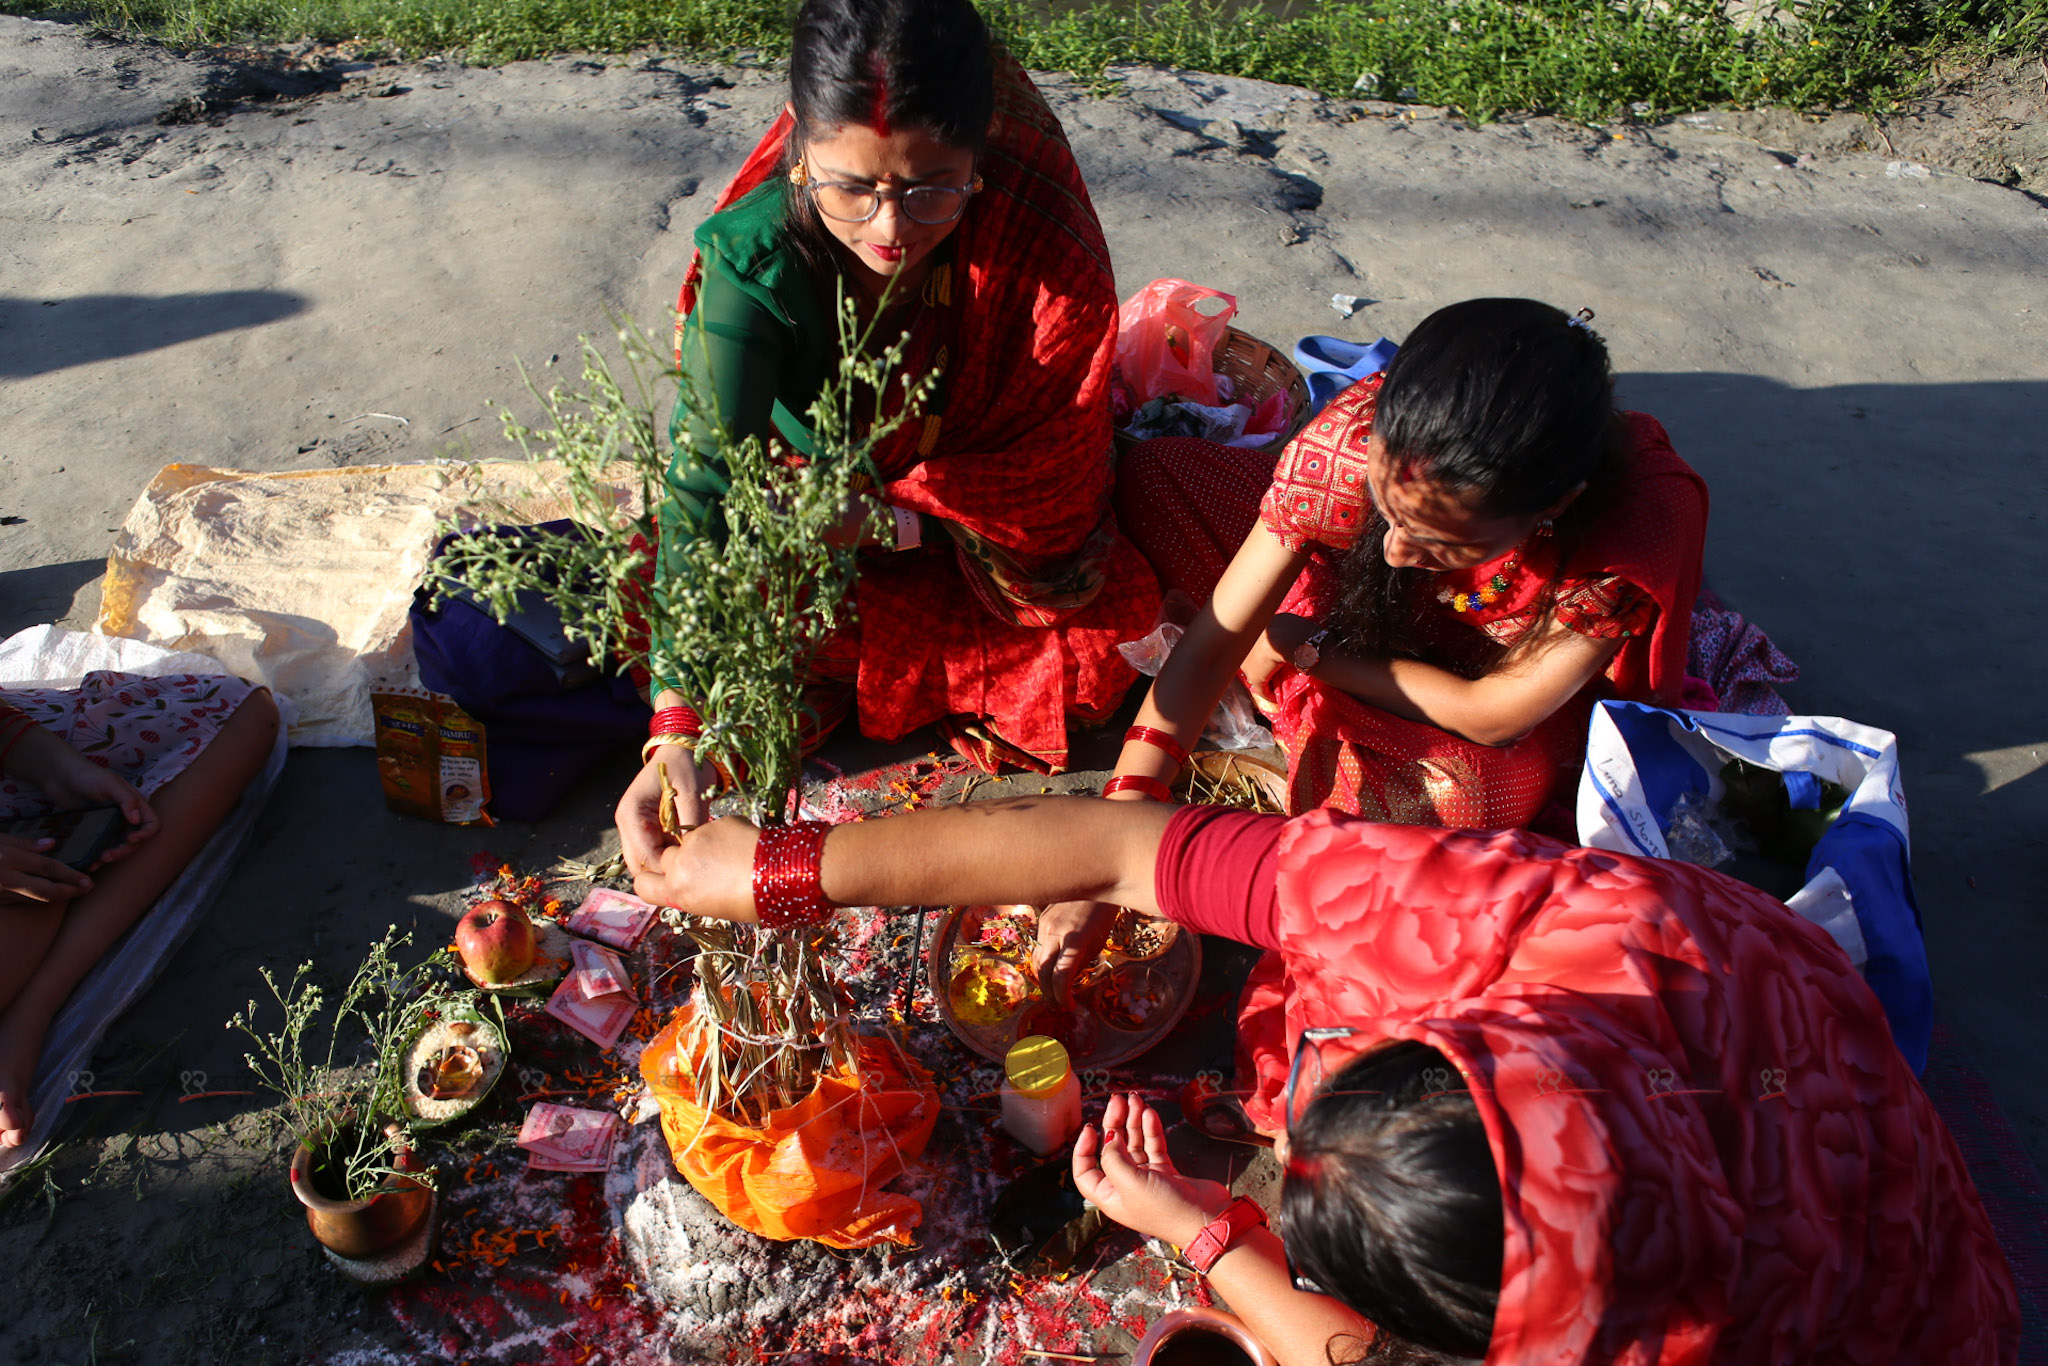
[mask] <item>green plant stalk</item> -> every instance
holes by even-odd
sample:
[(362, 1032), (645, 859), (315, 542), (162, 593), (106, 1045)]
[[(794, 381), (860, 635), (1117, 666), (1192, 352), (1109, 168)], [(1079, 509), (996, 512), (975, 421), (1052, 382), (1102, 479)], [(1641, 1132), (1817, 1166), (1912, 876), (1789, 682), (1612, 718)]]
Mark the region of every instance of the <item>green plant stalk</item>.
[[(474, 999), (474, 993), (448, 985), (440, 953), (412, 967), (401, 967), (397, 955), (412, 942), (393, 927), (366, 953), (329, 1017), (323, 990), (309, 980), (312, 964), (302, 963), (283, 987), (267, 966), (261, 974), (283, 1016), (277, 1032), (267, 1034), (258, 1028), (259, 1005), (253, 999), (227, 1023), (252, 1041), (245, 1061), (261, 1086), (282, 1098), (288, 1130), (300, 1145), (325, 1151), (349, 1200), (369, 1199), (394, 1174), (429, 1182), (429, 1173), (397, 1169), (393, 1161), (410, 1140), (403, 1094), (405, 1050), (433, 1015)], [(353, 1066), (343, 1060), (345, 1040), (367, 1057)], [(325, 1053), (308, 1041), (324, 1023)], [(395, 1136), (384, 1133), (391, 1123), (399, 1126)]]
[[(507, 418), (507, 434), (531, 461), (552, 460), (578, 531), (556, 534), (529, 528), (521, 539), (476, 535), (454, 537), (437, 563), (438, 573), (478, 594), (502, 620), (525, 594), (537, 594), (555, 607), (570, 638), (586, 643), (595, 658), (643, 666), (653, 678), (678, 682), (705, 722), (696, 751), (741, 776), (737, 795), (751, 817), (766, 824), (782, 821), (799, 773), (805, 663), (821, 639), (843, 622), (843, 603), (857, 572), (856, 548), (830, 543), (859, 487), (877, 481), (870, 453), (921, 408), (934, 379), (897, 380), (907, 340), (872, 350), (874, 325), (861, 325), (851, 302), (841, 297), (839, 368), (809, 409), (817, 442), (811, 458), (797, 463), (757, 438), (733, 441), (714, 420), (708, 439), (682, 429), (674, 453), (678, 468), (717, 461), (728, 471), (730, 489), (719, 508), (722, 528), (676, 541), (663, 537), (661, 510), (675, 494), (661, 445), (653, 371), (674, 377), (642, 333), (628, 325), (619, 331), (627, 378), (585, 337), (581, 390), (530, 388), (545, 413), (538, 428)], [(641, 592), (639, 576), (651, 546), (661, 547), (654, 581)], [(880, 398), (894, 383), (902, 398), (892, 411)], [(622, 485), (639, 493), (637, 511), (617, 494)], [(867, 527), (878, 533), (883, 520), (877, 503)]]

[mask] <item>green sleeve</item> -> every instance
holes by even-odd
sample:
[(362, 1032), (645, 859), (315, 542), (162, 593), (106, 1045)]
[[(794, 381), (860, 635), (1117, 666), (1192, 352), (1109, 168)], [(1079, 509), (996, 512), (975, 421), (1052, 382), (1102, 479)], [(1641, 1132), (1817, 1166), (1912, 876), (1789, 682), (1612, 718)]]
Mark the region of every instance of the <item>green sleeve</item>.
[(733, 441), (774, 435), (772, 417), (779, 381), (789, 364), (790, 328), (769, 307), (734, 281), (713, 253), (706, 251), (703, 289), (681, 332), (681, 385), (670, 428), (676, 451), (667, 478), (673, 496), (663, 510), (663, 537), (724, 534), (717, 507), (730, 488), (729, 471), (721, 455), (693, 454), (680, 443), (685, 433), (696, 442), (698, 452), (718, 452), (720, 428)]

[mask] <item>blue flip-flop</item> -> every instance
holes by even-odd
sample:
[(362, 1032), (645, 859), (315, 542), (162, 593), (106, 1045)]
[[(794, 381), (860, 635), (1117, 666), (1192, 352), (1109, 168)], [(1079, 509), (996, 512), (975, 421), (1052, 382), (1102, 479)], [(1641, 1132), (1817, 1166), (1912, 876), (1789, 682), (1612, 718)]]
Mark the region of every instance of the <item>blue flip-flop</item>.
[(1369, 344), (1324, 335), (1310, 335), (1299, 340), (1293, 351), (1294, 360), (1306, 379), (1310, 396), (1310, 414), (1317, 412), (1351, 384), (1386, 368), (1398, 351), (1397, 345), (1383, 337)]

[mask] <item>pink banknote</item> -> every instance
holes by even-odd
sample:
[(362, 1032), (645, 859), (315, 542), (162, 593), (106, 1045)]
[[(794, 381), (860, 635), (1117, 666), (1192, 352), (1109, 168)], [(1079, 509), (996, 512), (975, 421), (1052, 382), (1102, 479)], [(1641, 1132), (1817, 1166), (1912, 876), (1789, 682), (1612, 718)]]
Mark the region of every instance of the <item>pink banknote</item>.
[(578, 982), (582, 974), (579, 970), (570, 973), (557, 988), (546, 1005), (546, 1012), (579, 1032), (605, 1050), (612, 1048), (631, 1020), (637, 1004), (632, 996), (624, 993), (588, 998)]
[(606, 888), (595, 888), (563, 922), (563, 926), (571, 933), (629, 952), (636, 947), (657, 918), (658, 908), (628, 893)]
[(571, 942), (571, 950), (574, 967), (571, 977), (579, 995), (588, 1001), (608, 996), (621, 995), (637, 1001), (630, 973), (617, 952), (594, 942), (578, 939)]
[(516, 1142), (532, 1154), (530, 1165), (549, 1170), (601, 1170), (608, 1166), (621, 1125), (616, 1114), (542, 1102), (529, 1111)]

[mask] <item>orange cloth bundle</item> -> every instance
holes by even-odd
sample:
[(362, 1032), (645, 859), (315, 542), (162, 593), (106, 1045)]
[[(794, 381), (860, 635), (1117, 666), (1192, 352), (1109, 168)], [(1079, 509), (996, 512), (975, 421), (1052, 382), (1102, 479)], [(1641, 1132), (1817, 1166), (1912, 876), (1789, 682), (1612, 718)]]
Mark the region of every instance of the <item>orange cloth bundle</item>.
[(766, 1128), (751, 1128), (697, 1105), (693, 1073), (678, 1055), (678, 1043), (694, 1012), (685, 1005), (641, 1054), (642, 1075), (660, 1105), (663, 1129), (678, 1169), (693, 1186), (739, 1227), (775, 1240), (807, 1238), (844, 1250), (891, 1242), (908, 1245), (923, 1213), (918, 1201), (881, 1189), (924, 1151), (939, 1113), (939, 1098), (928, 1074), (889, 1042), (871, 1037), (857, 1038), (858, 1068), (840, 1067), (824, 1072), (812, 1092), (794, 1106), (771, 1112)]

